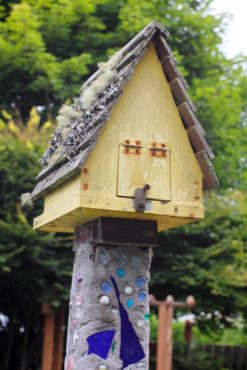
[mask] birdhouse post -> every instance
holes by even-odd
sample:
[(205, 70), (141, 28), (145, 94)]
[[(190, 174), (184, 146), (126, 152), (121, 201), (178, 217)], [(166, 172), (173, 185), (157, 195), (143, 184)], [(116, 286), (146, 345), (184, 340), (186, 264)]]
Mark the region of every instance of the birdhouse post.
[(45, 166), (37, 177), (37, 184), (31, 195), (32, 199), (44, 198), (44, 212), (34, 220), (34, 228), (39, 230), (74, 233), (74, 246), (75, 256), (70, 303), (66, 361), (65, 370), (106, 369), (148, 369), (149, 315), (148, 286), (153, 246), (157, 245), (157, 232), (204, 218), (203, 188), (212, 188), (219, 184), (211, 163), (213, 154), (205, 139), (205, 133), (195, 114), (196, 108), (187, 94), (188, 86), (178, 70), (175, 59), (167, 42), (168, 32), (158, 22), (152, 22), (107, 62), (99, 64), (99, 70), (85, 82), (78, 97), (71, 106), (63, 106), (58, 117), (58, 127), (42, 159)]

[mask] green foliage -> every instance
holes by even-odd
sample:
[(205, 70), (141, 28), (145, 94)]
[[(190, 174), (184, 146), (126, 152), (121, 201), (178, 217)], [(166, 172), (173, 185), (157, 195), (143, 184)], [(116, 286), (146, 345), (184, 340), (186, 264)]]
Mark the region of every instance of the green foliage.
[[(152, 267), (151, 289), (154, 294), (163, 299), (169, 294), (173, 294), (176, 299), (183, 299), (188, 295), (193, 295), (197, 300), (196, 312), (208, 312), (212, 314), (212, 323), (220, 328), (222, 322), (228, 323), (228, 317), (241, 311), (246, 315), (247, 259), (247, 236), (246, 197), (236, 191), (228, 191), (221, 194), (210, 193), (206, 198), (207, 211), (205, 220), (178, 229), (162, 233), (160, 237), (160, 248), (155, 249), (155, 255)], [(210, 320), (204, 320), (204, 316), (201, 316), (201, 325)], [(214, 312), (218, 311), (223, 315), (220, 319)]]
[[(241, 346), (247, 346), (247, 334), (244, 327), (244, 323), (240, 320), (236, 319), (233, 323), (232, 327), (224, 327), (219, 331), (214, 328), (207, 327), (206, 331), (201, 329), (197, 321), (193, 324), (192, 331), (192, 346), (203, 345), (211, 345), (213, 344), (218, 345)], [(185, 346), (185, 322), (178, 321), (174, 321), (172, 325), (173, 335), (173, 340), (175, 347), (181, 346)], [(158, 319), (157, 314), (153, 313), (150, 318), (150, 340), (154, 342), (157, 341)]]
[(185, 356), (185, 353), (181, 353), (174, 356), (174, 365), (173, 363), (174, 370), (188, 370), (195, 369), (195, 365), (196, 366), (196, 370), (229, 370), (224, 367), (223, 366), (223, 360), (219, 358), (217, 359), (211, 359), (210, 355), (203, 351), (199, 349), (194, 349), (188, 354), (190, 355)]
[[(71, 238), (34, 231), (30, 222), (34, 216), (34, 212), (24, 214), (20, 208), (20, 194), (33, 189), (35, 176), (39, 169), (37, 157), (41, 152), (51, 126), (49, 121), (39, 130), (39, 122), (40, 118), (36, 111), (32, 110), (30, 118), (26, 126), (16, 125), (6, 112), (1, 113), (5, 118), (6, 124), (2, 124), (0, 132), (0, 184), (1, 188), (0, 197), (0, 282), (0, 294), (1, 298), (0, 313), (7, 315), (10, 321), (7, 329), (0, 332), (0, 366), (3, 370), (12, 368), (19, 369), (29, 368), (29, 361), (33, 362), (40, 352), (40, 342), (42, 338), (41, 321), (41, 302), (49, 302), (55, 307), (63, 305), (68, 301), (73, 257), (71, 246), (72, 242)], [(15, 355), (13, 357), (12, 348), (16, 344)], [(20, 334), (20, 328), (25, 328), (24, 334)], [(41, 208), (35, 211), (40, 212)], [(17, 341), (14, 345), (13, 340)], [(43, 140), (39, 138), (43, 136)]]

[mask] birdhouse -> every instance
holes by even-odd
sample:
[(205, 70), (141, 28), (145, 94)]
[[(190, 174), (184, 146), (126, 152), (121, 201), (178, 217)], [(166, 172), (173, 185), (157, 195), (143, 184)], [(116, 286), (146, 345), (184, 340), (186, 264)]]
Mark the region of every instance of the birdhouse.
[(83, 84), (79, 96), (71, 106), (62, 106), (58, 118), (58, 126), (42, 159), (44, 167), (37, 177), (37, 183), (32, 193), (33, 200), (44, 198), (44, 212), (34, 220), (34, 228), (48, 231), (65, 232), (73, 232), (76, 227), (100, 217), (124, 218), (157, 221), (159, 231), (185, 224), (204, 217), (203, 190), (215, 187), (219, 184), (211, 162), (214, 156), (205, 139), (205, 132), (195, 115), (196, 109), (188, 94), (188, 85), (178, 70), (175, 58), (167, 42), (168, 31), (156, 22), (152, 22), (106, 62), (99, 64), (99, 69)]

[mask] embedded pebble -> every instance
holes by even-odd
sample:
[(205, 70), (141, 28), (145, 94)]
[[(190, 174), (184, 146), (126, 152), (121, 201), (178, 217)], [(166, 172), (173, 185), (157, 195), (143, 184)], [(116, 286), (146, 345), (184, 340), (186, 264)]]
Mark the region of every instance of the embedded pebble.
[(100, 365), (98, 369), (101, 370), (107, 370), (107, 367), (104, 365)]
[(124, 293), (127, 295), (131, 295), (133, 292), (133, 288), (129, 286), (127, 286), (126, 288), (125, 286)]
[(109, 305), (110, 301), (110, 298), (108, 296), (104, 295), (100, 297), (100, 303), (103, 305)]

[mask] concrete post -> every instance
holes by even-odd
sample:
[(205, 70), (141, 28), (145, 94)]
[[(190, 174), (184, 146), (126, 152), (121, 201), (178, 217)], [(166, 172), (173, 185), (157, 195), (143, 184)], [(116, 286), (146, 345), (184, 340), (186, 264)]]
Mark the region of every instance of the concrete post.
[(65, 366), (65, 370), (92, 370), (149, 369), (149, 315), (148, 284), (150, 276), (150, 267), (152, 255), (152, 248), (129, 245), (102, 245), (92, 242), (93, 237), (82, 229), (76, 233), (76, 247), (70, 303), (68, 331)]

